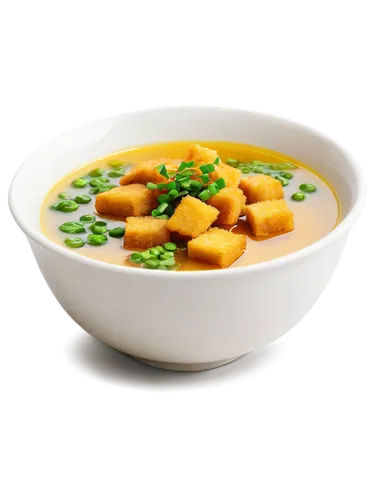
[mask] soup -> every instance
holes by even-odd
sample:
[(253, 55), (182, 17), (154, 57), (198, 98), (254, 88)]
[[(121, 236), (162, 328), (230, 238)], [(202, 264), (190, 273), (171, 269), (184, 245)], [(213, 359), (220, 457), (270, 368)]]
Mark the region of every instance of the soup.
[(334, 228), (340, 218), (340, 204), (332, 186), (306, 165), (283, 154), (250, 145), (222, 142), (202, 142), (198, 144), (183, 142), (153, 145), (121, 151), (78, 168), (63, 178), (49, 191), (41, 209), (41, 224), (44, 234), (52, 241), (86, 257), (123, 266), (142, 267), (152, 270), (185, 271), (245, 266), (273, 259), (296, 251), (322, 238)]

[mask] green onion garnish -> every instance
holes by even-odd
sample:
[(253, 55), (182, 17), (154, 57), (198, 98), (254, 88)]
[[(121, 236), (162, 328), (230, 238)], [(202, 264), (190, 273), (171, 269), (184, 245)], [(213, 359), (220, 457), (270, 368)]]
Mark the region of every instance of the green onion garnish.
[(211, 196), (210, 192), (206, 189), (204, 190), (198, 195), (201, 200), (203, 201), (207, 201)]
[(178, 169), (178, 172), (182, 172), (183, 170), (188, 169), (194, 166), (194, 161), (190, 161), (192, 162), (181, 162), (181, 163)]
[(163, 177), (168, 178), (169, 178), (169, 175), (167, 170), (165, 164), (163, 164), (158, 166), (157, 165), (156, 169)]
[(225, 179), (221, 177), (222, 178), (219, 178), (215, 181), (216, 185), (218, 188), (220, 190), (224, 188), (225, 188), (226, 184)]
[(161, 215), (167, 208), (168, 206), (168, 203), (164, 202), (160, 204), (157, 209)]
[(172, 200), (172, 196), (171, 198), (170, 194), (162, 194), (157, 197), (157, 201), (160, 203), (164, 203), (164, 202), (168, 203)]

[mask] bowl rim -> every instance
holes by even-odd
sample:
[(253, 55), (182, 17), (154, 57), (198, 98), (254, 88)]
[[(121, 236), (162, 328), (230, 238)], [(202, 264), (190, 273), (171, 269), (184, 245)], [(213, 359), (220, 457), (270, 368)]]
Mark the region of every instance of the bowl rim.
[[(269, 113), (238, 108), (211, 106), (166, 106), (143, 109), (122, 113), (90, 122), (75, 128), (50, 140), (31, 154), (21, 165), (17, 170), (11, 182), (8, 197), (9, 208), (16, 222), (28, 238), (46, 249), (82, 264), (130, 275), (140, 275), (144, 273), (151, 278), (164, 279), (187, 279), (229, 277), (241, 274), (245, 275), (272, 269), (302, 261), (338, 240), (341, 236), (349, 231), (362, 210), (364, 206), (366, 197), (366, 183), (364, 173), (360, 165), (353, 157), (350, 152), (334, 139), (316, 129), (294, 120), (282, 116)], [(34, 229), (24, 222), (18, 212), (15, 191), (16, 180), (26, 166), (29, 160), (35, 153), (55, 140), (68, 135), (74, 131), (93, 124), (120, 117), (152, 112), (173, 110), (177, 111), (186, 109), (198, 111), (212, 110), (234, 112), (259, 116), (265, 116), (274, 120), (298, 127), (320, 139), (328, 140), (346, 157), (356, 179), (358, 188), (357, 195), (352, 207), (344, 219), (329, 233), (313, 243), (301, 249), (283, 256), (255, 264), (233, 268), (179, 272), (159, 271), (151, 274), (149, 269), (135, 268), (100, 261), (74, 252), (50, 240), (40, 231)]]

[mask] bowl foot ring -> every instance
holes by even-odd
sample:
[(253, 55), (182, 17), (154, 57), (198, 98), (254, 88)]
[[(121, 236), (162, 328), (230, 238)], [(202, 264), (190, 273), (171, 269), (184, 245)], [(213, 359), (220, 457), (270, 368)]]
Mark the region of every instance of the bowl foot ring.
[(174, 371), (189, 372), (203, 371), (213, 369), (230, 363), (242, 356), (236, 357), (214, 362), (196, 363), (173, 363), (169, 362), (155, 361), (137, 357), (135, 356), (131, 356), (136, 360), (150, 366), (166, 370)]
[[(133, 358), (112, 349), (99, 342), (83, 330), (76, 330), (66, 341), (63, 349), (65, 361), (77, 372), (94, 381), (123, 389), (163, 392), (210, 389), (233, 384), (237, 382), (245, 382), (262, 373), (272, 366), (275, 366), (285, 353), (287, 339), (281, 339), (269, 345), (234, 360), (228, 360), (220, 362), (220, 366), (207, 366), (213, 363), (195, 365), (195, 370), (192, 370), (192, 365), (186, 365), (191, 371), (169, 371), (177, 369), (162, 362), (158, 367), (148, 365), (153, 361), (147, 360), (140, 362)], [(161, 365), (170, 370), (160, 369)]]

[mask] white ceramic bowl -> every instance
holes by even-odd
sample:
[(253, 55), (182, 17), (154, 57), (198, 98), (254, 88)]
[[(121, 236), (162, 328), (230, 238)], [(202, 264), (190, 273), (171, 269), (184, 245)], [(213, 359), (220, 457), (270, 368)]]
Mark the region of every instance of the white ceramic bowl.
[[(337, 264), (351, 228), (364, 203), (364, 179), (360, 168), (349, 154), (333, 140), (307, 127), (275, 116), (248, 111), (203, 107), (178, 107), (148, 110), (116, 116), (83, 126), (55, 139), (37, 151), (21, 166), (12, 183), (9, 198), (13, 216), (26, 235), (45, 279), (63, 308), (84, 329), (102, 342), (152, 365), (178, 370), (198, 370), (219, 366), (277, 339), (300, 321), (313, 305), (328, 282)], [(247, 267), (223, 270), (184, 272), (153, 272), (108, 264), (84, 257), (52, 242), (42, 234), (40, 226), (40, 207), (46, 194), (54, 183), (77, 166), (122, 149), (145, 144), (179, 140), (219, 140), (253, 144), (285, 153), (313, 167), (334, 185), (342, 202), (343, 220), (330, 234), (304, 249), (277, 259)], [(272, 302), (272, 314), (268, 308)]]

